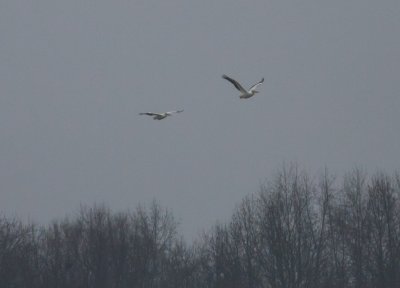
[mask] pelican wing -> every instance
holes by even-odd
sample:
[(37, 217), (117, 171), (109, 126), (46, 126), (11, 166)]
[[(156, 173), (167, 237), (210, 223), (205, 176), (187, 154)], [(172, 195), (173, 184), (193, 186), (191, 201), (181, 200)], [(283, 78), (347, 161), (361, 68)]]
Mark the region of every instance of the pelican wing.
[(181, 110), (177, 110), (166, 112), (166, 114), (170, 114), (168, 115), (175, 113), (180, 113), (184, 111), (183, 109)]
[(264, 82), (264, 78), (262, 78), (261, 81), (260, 81), (257, 83), (250, 87), (249, 91), (250, 93), (255, 90), (256, 90), (256, 88)]
[(235, 87), (236, 89), (245, 94), (246, 93), (248, 92), (235, 80), (231, 78), (226, 75), (224, 75), (221, 77), (227, 80), (232, 83)]
[(159, 113), (147, 112), (142, 112), (144, 113), (139, 113), (139, 115), (143, 115), (154, 116), (163, 116)]

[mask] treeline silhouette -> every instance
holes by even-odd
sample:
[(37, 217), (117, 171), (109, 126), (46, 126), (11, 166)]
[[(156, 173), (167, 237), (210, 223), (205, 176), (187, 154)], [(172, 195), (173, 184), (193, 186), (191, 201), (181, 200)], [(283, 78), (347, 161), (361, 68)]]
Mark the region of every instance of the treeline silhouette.
[(154, 201), (149, 207), (138, 207), (134, 211), (114, 213), (104, 206), (82, 207), (76, 216), (55, 221), (45, 226), (24, 223), (17, 219), (0, 217), (0, 287), (9, 288), (27, 287), (31, 288), (138, 287), (146, 288), (211, 287), (241, 288), (270, 287), (317, 287), (400, 288), (400, 178), (398, 174), (390, 175), (380, 172), (370, 177), (357, 168), (338, 180), (326, 171), (318, 177), (313, 177), (295, 167), (286, 167), (281, 170), (256, 193), (249, 195), (238, 205), (228, 223), (218, 223), (191, 243), (187, 244), (177, 230), (178, 225), (171, 212)]

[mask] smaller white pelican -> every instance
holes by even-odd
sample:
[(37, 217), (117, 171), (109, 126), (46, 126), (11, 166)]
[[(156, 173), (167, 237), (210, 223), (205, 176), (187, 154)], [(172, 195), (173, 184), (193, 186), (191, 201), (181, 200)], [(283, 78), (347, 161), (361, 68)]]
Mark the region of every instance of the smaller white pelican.
[(155, 113), (151, 112), (139, 113), (139, 115), (144, 115), (153, 116), (153, 119), (156, 120), (161, 120), (169, 116), (170, 116), (175, 113), (180, 113), (184, 111), (183, 108), (182, 110), (170, 111), (169, 112)]
[(260, 81), (249, 88), (249, 90), (245, 90), (237, 81), (231, 78), (226, 75), (224, 75), (221, 77), (227, 80), (233, 84), (237, 90), (238, 90), (243, 94), (239, 96), (239, 98), (244, 99), (246, 99), (251, 97), (255, 94), (260, 92), (255, 89), (264, 82), (264, 78), (260, 79), (262, 80)]

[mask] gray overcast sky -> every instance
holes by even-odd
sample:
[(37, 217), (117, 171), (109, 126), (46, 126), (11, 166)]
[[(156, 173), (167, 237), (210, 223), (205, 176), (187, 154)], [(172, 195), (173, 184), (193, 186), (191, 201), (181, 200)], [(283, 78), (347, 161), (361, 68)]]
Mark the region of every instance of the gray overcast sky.
[[(95, 1), (16, 0), (0, 2), (0, 209), (2, 213), (46, 223), (51, 219), (75, 213), (81, 204), (105, 203), (114, 210), (131, 209), (156, 199), (164, 206), (170, 208), (181, 223), (181, 231), (190, 237), (220, 220), (228, 219), (235, 205), (246, 195), (257, 191), (260, 184), (285, 162), (295, 162), (314, 173), (325, 166), (339, 175), (358, 165), (369, 170), (383, 169), (390, 172), (399, 168), (400, 153), (400, 1), (396, 0), (302, 0), (215, 1), (153, 0)], [(239, 94), (230, 83), (220, 77), (225, 73), (248, 86), (265, 77), (260, 93), (248, 100), (238, 99)], [(137, 113), (147, 111), (165, 111), (185, 108), (184, 112), (159, 122)]]

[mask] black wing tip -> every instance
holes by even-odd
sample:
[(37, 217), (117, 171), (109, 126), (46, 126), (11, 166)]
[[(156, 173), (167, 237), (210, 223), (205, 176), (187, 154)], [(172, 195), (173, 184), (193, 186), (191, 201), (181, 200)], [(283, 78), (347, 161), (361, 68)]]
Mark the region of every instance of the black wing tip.
[(223, 73), (222, 78), (230, 82), (236, 86), (237, 81), (230, 77), (224, 74)]
[(261, 83), (265, 82), (264, 81), (264, 77), (263, 77), (260, 82)]

